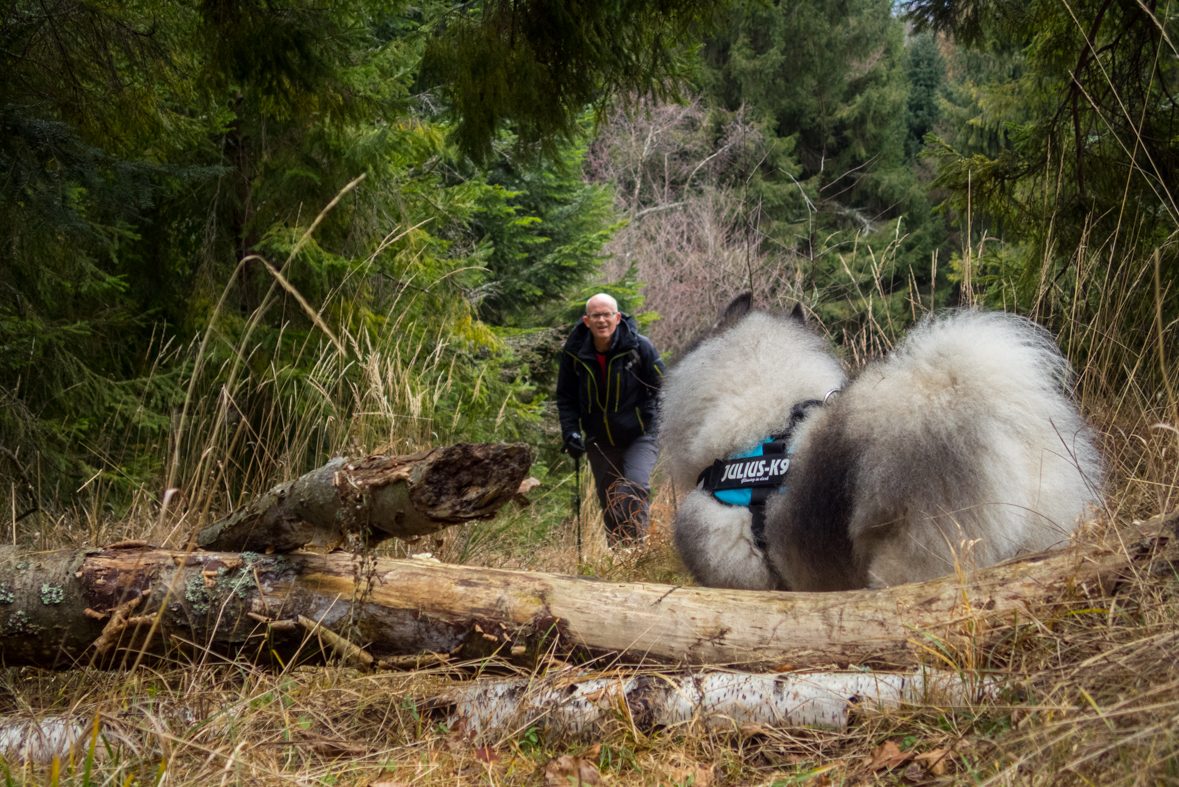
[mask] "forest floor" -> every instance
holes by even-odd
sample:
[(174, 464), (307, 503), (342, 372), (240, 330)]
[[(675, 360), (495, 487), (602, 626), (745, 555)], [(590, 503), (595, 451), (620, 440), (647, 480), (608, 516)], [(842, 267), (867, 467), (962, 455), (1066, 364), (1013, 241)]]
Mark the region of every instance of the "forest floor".
[[(336, 665), (271, 669), (213, 658), (136, 670), (52, 672), (30, 667), (0, 669), (0, 701), (10, 721), (0, 731), (4, 784), (133, 785), (489, 785), (605, 784), (622, 786), (994, 784), (1179, 784), (1179, 628), (1176, 624), (1178, 579), (1173, 574), (1136, 576), (1107, 597), (1092, 599), (1086, 607), (1031, 609), (1010, 627), (988, 632), (971, 655), (930, 652), (929, 665), (992, 681), (998, 689), (955, 706), (931, 703), (858, 713), (846, 728), (737, 726), (725, 730), (694, 724), (644, 733), (621, 711), (590, 738), (551, 737), (535, 726), (521, 726), (492, 740), (474, 739), (427, 710), (428, 699), (475, 679), (522, 674), (506, 661), (455, 662), (367, 674)], [(689, 584), (669, 540), (675, 501), (669, 485), (657, 485), (648, 544), (619, 554), (607, 549), (588, 482), (583, 476), (581, 533), (570, 513), (572, 479), (563, 482), (539, 488), (532, 507), (505, 511), (496, 521), (454, 528), (435, 539), (383, 547), (384, 554), (405, 555), (426, 551), (447, 562), (585, 575), (614, 580)], [(58, 762), (32, 762), (20, 754), (21, 720), (77, 727), (75, 752)], [(1122, 535), (1135, 533), (1133, 522), (1097, 520), (1083, 528), (1079, 541), (1117, 546)], [(81, 534), (64, 529), (40, 535), (45, 547), (65, 546)], [(601, 675), (634, 674), (637, 668), (589, 665)], [(138, 535), (150, 531), (165, 539), (160, 523), (141, 520)], [(569, 668), (556, 660), (546, 670)]]

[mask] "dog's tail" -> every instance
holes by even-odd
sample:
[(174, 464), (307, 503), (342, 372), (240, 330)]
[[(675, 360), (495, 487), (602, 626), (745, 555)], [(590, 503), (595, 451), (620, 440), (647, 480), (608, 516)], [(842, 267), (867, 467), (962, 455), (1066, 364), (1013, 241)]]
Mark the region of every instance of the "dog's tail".
[(981, 531), (964, 534), (990, 540), (986, 550), (997, 560), (1017, 548), (1046, 548), (1071, 532), (1086, 501), (1095, 500), (1103, 479), (1102, 463), (1091, 432), (1069, 397), (1073, 371), (1046, 330), (1027, 319), (998, 312), (965, 310), (921, 322), (887, 361), (872, 368), (856, 383), (856, 396), (877, 402), (857, 411), (877, 424), (859, 423), (877, 434), (869, 470), (883, 462), (907, 461), (917, 468), (931, 461), (950, 472), (932, 476), (944, 479), (940, 489), (925, 483), (916, 498), (895, 503), (912, 511), (914, 504), (959, 522), (974, 521)]
[[(784, 576), (805, 569), (821, 579), (852, 560), (856, 573), (877, 586), (937, 576), (953, 570), (957, 558), (969, 549), (978, 565), (988, 565), (1025, 550), (1044, 549), (1065, 541), (1089, 503), (1097, 501), (1104, 474), (1093, 434), (1069, 398), (1071, 368), (1047, 332), (1029, 320), (1001, 313), (964, 310), (921, 322), (888, 359), (868, 367), (845, 392), (811, 434), (799, 467), (797, 496), (786, 503), (784, 555), (795, 551), (804, 568), (783, 570)], [(854, 555), (832, 559), (832, 544), (846, 537)], [(820, 513), (831, 510), (834, 501), (842, 501), (838, 524), (821, 522)]]
[(993, 403), (1021, 403), (1040, 395), (1042, 403), (1061, 401), (1072, 379), (1072, 367), (1060, 353), (1048, 331), (1028, 319), (999, 312), (961, 310), (937, 318), (927, 317), (914, 328), (895, 352), (879, 369), (883, 376), (892, 376), (915, 393), (928, 392), (983, 396)]

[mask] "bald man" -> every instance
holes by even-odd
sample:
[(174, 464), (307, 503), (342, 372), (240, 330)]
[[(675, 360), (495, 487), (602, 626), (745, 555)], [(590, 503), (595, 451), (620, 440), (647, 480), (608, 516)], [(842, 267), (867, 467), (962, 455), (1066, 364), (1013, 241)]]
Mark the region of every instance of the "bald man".
[(656, 431), (657, 399), (665, 367), (650, 340), (639, 334), (634, 317), (620, 313), (615, 298), (601, 292), (587, 300), (585, 314), (566, 342), (560, 364), (556, 396), (565, 450), (576, 458), (588, 455), (598, 497), (604, 515), (607, 539), (611, 547), (632, 545), (642, 540), (647, 530), (651, 471), (657, 456)]

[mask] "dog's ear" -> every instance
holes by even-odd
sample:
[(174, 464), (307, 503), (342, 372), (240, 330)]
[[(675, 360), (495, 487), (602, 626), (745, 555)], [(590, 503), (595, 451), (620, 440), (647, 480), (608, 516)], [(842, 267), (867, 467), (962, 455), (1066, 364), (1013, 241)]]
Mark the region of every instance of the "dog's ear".
[(720, 313), (716, 322), (697, 337), (680, 352), (679, 357), (685, 357), (690, 354), (705, 341), (724, 333), (735, 326), (747, 315), (752, 311), (752, 292), (746, 292), (733, 299)]
[(790, 313), (789, 318), (805, 326), (808, 322), (807, 315), (800, 303), (796, 303)]
[(711, 332), (714, 335), (722, 333), (733, 327), (738, 323), (751, 311), (752, 292), (745, 292), (738, 296), (726, 306), (719, 316)]

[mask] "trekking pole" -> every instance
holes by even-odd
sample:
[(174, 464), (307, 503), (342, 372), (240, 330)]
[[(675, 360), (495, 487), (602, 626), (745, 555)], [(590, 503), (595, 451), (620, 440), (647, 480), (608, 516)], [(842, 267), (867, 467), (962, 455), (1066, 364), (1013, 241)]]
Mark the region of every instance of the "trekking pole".
[(576, 534), (577, 544), (578, 574), (580, 571), (580, 566), (582, 559), (581, 509), (580, 490), (580, 456), (574, 457), (575, 469), (575, 485), (573, 499), (573, 503), (576, 513)]

